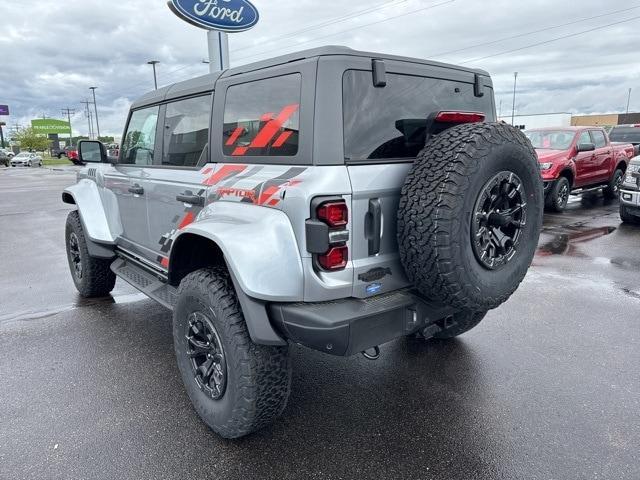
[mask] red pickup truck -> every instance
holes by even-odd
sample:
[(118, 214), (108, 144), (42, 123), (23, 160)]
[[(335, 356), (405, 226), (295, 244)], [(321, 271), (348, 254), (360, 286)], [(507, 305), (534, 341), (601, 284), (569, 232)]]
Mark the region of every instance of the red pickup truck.
[(525, 132), (537, 153), (545, 190), (545, 206), (552, 211), (561, 212), (566, 206), (570, 195), (601, 188), (607, 198), (616, 198), (629, 161), (634, 155), (634, 146), (630, 144), (611, 143), (604, 129), (597, 127), (561, 127), (555, 128), (532, 129)]

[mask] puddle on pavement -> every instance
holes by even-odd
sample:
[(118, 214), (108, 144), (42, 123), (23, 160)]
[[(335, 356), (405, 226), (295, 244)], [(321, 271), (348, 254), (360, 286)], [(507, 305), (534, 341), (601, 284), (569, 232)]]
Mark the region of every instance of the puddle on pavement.
[(583, 256), (578, 250), (576, 245), (594, 240), (610, 234), (616, 230), (616, 227), (606, 226), (607, 227), (586, 228), (579, 226), (570, 226), (562, 229), (562, 233), (547, 232), (552, 235), (552, 239), (538, 246), (536, 256), (568, 255), (569, 256)]

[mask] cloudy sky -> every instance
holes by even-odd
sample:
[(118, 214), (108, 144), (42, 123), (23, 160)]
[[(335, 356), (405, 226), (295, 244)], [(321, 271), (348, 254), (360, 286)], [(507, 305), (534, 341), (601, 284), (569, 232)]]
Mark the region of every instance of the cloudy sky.
[[(522, 114), (549, 112), (598, 113), (625, 111), (629, 87), (633, 88), (630, 111), (640, 111), (640, 1), (585, 0), (578, 2), (543, 0), (534, 1), (494, 0), (488, 2), (473, 0), (353, 0), (349, 2), (334, 0), (253, 0), (262, 17), (257, 27), (247, 32), (230, 35), (231, 65), (240, 65), (279, 54), (329, 44), (347, 45), (352, 48), (425, 58), (483, 68), (492, 74), (496, 91), (496, 104), (504, 115), (510, 114), (514, 71), (519, 72), (516, 111)], [(158, 79), (160, 86), (206, 73), (209, 67), (201, 62), (207, 55), (205, 32), (178, 19), (168, 10), (165, 0), (129, 0), (125, 1), (79, 0), (0, 0), (0, 104), (9, 104), (12, 114), (7, 125), (26, 124), (35, 117), (61, 117), (61, 108), (71, 107), (78, 112), (72, 119), (74, 131), (86, 134), (88, 129), (81, 102), (90, 96), (89, 86), (97, 86), (101, 132), (120, 136), (130, 102), (154, 86), (149, 60), (159, 60)]]

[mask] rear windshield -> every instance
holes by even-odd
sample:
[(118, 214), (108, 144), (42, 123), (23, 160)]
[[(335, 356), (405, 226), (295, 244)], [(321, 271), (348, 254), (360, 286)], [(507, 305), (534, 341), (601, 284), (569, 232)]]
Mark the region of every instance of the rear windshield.
[(474, 96), (474, 84), (433, 78), (395, 74), (387, 74), (387, 85), (379, 89), (373, 86), (371, 71), (350, 70), (344, 73), (343, 82), (344, 148), (346, 161), (365, 161), (370, 160), (415, 158), (425, 144), (427, 119), (430, 114), (443, 110), (477, 111), (485, 113), (487, 121), (495, 121), (491, 90), (487, 89), (483, 97)]
[(636, 127), (614, 127), (610, 132), (609, 137), (612, 142), (639, 143), (640, 143), (640, 128)]

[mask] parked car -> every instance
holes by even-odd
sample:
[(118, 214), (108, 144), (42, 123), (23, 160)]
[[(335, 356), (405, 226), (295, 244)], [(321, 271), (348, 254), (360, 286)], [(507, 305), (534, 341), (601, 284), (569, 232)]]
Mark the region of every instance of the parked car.
[(75, 165), (81, 165), (81, 163), (78, 158), (78, 154), (77, 147), (73, 146), (75, 147), (71, 147), (66, 151), (66, 155), (69, 160)]
[(56, 157), (59, 159), (63, 157), (69, 157), (69, 151), (73, 151), (77, 152), (77, 147), (73, 146), (65, 146), (64, 148), (52, 149), (51, 151), (51, 155), (52, 157)]
[(570, 194), (577, 194), (601, 188), (607, 198), (616, 198), (619, 193), (619, 188), (627, 168), (628, 162), (634, 155), (634, 147), (630, 144), (612, 144), (604, 129), (597, 127), (564, 127), (556, 128), (531, 129), (525, 132), (537, 152), (545, 190), (545, 204), (548, 210), (562, 212), (566, 207)]
[(484, 71), (401, 57), (329, 47), (297, 53), (196, 78), (147, 95), (133, 103), (116, 165), (108, 161), (105, 146), (95, 140), (79, 142), (79, 159), (88, 166), (78, 171), (78, 182), (63, 191), (62, 201), (76, 205), (66, 222), (67, 257), (74, 284), (83, 297), (106, 296), (114, 287), (116, 274), (173, 312), (174, 347), (183, 382), (198, 415), (222, 437), (240, 437), (266, 425), (283, 412), (290, 392), (291, 376), (288, 341), (332, 355), (347, 356), (362, 353), (372, 360), (380, 356), (378, 345), (407, 335), (451, 339), (475, 327), (489, 310), (505, 303), (524, 277), (535, 253), (542, 222), (543, 190), (535, 151), (520, 129), (497, 122), (492, 81)]
[(609, 137), (612, 143), (613, 142), (632, 143), (635, 148), (635, 155), (640, 155), (640, 124), (636, 124), (634, 125), (626, 125), (614, 126), (609, 132)]
[(622, 221), (626, 223), (640, 224), (640, 155), (630, 161), (624, 180), (621, 186), (620, 199), (620, 216)]
[(7, 157), (9, 158), (13, 158), (15, 155), (15, 154), (11, 149), (5, 148), (4, 149), (0, 149), (0, 151), (4, 152)]
[(43, 161), (42, 157), (36, 153), (28, 152), (22, 152), (17, 155), (10, 160), (11, 167), (23, 166), (30, 167), (34, 166), (42, 167)]

